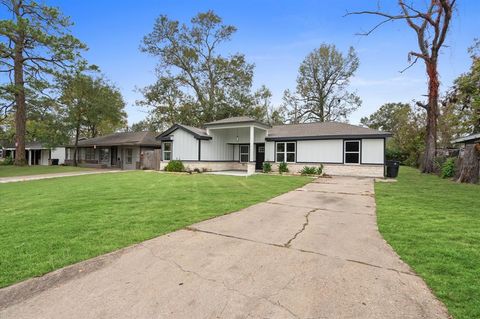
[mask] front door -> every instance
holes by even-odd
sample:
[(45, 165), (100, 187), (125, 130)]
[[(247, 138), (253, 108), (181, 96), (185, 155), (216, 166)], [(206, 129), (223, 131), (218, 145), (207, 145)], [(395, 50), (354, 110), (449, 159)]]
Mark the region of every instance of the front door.
[(265, 144), (256, 144), (256, 170), (261, 170), (263, 167), (263, 163), (265, 159)]

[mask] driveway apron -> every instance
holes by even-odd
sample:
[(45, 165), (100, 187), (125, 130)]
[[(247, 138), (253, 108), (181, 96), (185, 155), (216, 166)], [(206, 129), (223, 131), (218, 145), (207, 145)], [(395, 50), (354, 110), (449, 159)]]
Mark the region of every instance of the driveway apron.
[[(335, 318), (449, 318), (445, 308), (432, 294), (426, 285), (394, 252), (377, 231), (373, 179), (337, 177), (319, 179), (301, 188), (237, 212), (195, 224), (187, 228), (128, 248), (102, 258), (102, 265), (87, 271), (88, 262), (69, 267), (77, 274), (61, 281), (62, 271), (0, 290), (0, 318)], [(52, 276), (57, 278), (50, 283)]]

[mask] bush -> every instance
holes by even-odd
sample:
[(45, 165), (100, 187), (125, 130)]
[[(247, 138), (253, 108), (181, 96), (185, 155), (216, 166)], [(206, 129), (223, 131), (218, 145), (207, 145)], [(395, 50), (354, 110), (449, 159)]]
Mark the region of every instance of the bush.
[(323, 171), (324, 167), (321, 163), (319, 167), (317, 167), (311, 166), (313, 167), (305, 166), (301, 171), (301, 175), (323, 175)]
[(301, 175), (316, 175), (317, 173), (317, 168), (315, 167), (304, 166), (301, 171)]
[(440, 174), (442, 178), (450, 178), (454, 177), (456, 169), (456, 163), (455, 158), (449, 158), (442, 164), (441, 168), (441, 172)]
[(263, 164), (263, 173), (270, 173), (272, 171), (272, 167), (271, 163), (265, 162)]
[(317, 174), (321, 176), (322, 175), (323, 175), (324, 166), (325, 165), (321, 164), (320, 165), (317, 169)]
[(283, 162), (279, 164), (279, 172), (280, 174), (284, 173), (289, 172), (288, 166), (287, 163)]
[(194, 171), (196, 173), (202, 173), (202, 172), (199, 168), (195, 168)]
[(399, 150), (387, 148), (385, 154), (386, 160), (393, 160), (398, 161), (403, 164), (406, 165), (405, 163), (409, 160), (409, 154), (401, 151)]
[(167, 165), (165, 168), (165, 171), (172, 172), (181, 172), (185, 171), (185, 168), (183, 162), (179, 160), (171, 160)]
[(1, 165), (13, 165), (14, 163), (14, 159), (10, 156), (6, 157), (3, 161), (4, 162), (0, 162)]

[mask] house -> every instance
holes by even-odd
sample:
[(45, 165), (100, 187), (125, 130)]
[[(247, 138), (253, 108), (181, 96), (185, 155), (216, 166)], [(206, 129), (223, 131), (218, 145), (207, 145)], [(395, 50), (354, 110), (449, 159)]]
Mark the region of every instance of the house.
[(471, 144), (475, 144), (480, 143), (480, 133), (475, 133), (477, 134), (473, 134), (463, 137), (452, 140), (453, 145), (454, 144), (458, 144), (460, 147), (460, 157), (463, 157), (463, 155), (466, 145)]
[[(142, 169), (142, 160), (146, 152), (152, 152), (156, 149), (160, 148), (161, 143), (156, 139), (157, 133), (149, 132), (122, 132), (88, 139), (83, 139), (78, 142), (77, 160), (80, 165), (85, 166), (94, 167), (130, 169)], [(71, 145), (66, 149), (66, 163), (71, 165), (73, 162), (74, 151), (75, 147)]]
[(176, 124), (157, 136), (162, 145), (162, 158), (160, 164), (160, 169), (164, 168), (171, 159), (181, 159), (190, 169), (227, 170), (246, 170), (249, 175), (262, 168), (263, 162), (271, 163), (274, 170), (278, 170), (278, 164), (286, 161), (290, 172), (297, 173), (305, 166), (317, 166), (323, 163), (325, 173), (333, 175), (342, 175), (383, 177), (385, 161), (385, 141), (392, 134), (371, 129), (339, 122), (332, 122), (278, 125), (273, 127), (248, 117), (234, 117), (204, 124), (204, 128), (198, 128), (180, 124)]
[[(65, 158), (65, 147), (58, 147), (56, 148), (50, 147), (40, 142), (27, 142), (25, 145), (25, 155), (28, 165), (52, 165), (50, 160), (57, 159), (59, 164), (64, 164)], [(4, 146), (2, 154), (4, 158), (10, 157), (15, 158), (16, 152), (15, 145), (9, 145), (5, 147)]]

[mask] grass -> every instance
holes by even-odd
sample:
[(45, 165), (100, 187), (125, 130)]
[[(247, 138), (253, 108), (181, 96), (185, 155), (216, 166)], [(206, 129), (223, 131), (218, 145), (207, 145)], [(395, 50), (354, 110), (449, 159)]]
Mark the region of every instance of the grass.
[(76, 171), (87, 170), (87, 168), (76, 167), (70, 166), (20, 166), (7, 165), (0, 165), (0, 178), (5, 177), (23, 176), (30, 175), (34, 175), (56, 173), (74, 172)]
[(304, 177), (296, 177), (257, 175), (247, 178), (243, 177), (204, 175), (177, 175), (138, 171), (132, 172), (81, 176), (5, 184), (0, 184), (1, 203), (0, 212), (0, 288), (34, 276), (38, 276), (67, 265), (99, 255), (179, 229), (196, 222), (238, 210), (301, 186), (312, 179)]
[(458, 319), (480, 318), (480, 186), (460, 184), (431, 175), (420, 174), (417, 170), (407, 167), (401, 167), (398, 183), (375, 183), (379, 230), (396, 251), (427, 283), (437, 297), (443, 301), (453, 316)]

